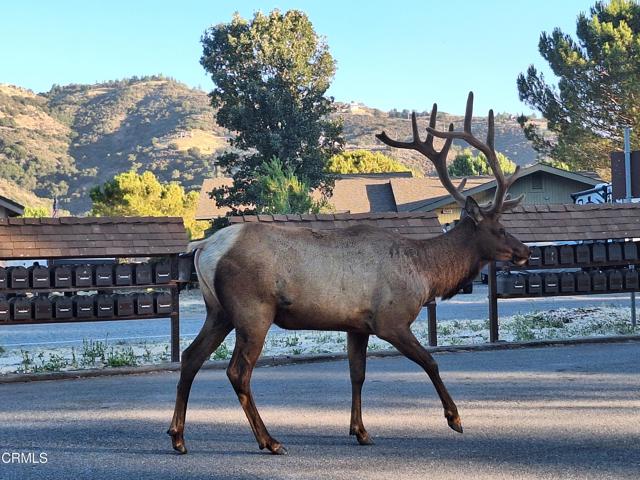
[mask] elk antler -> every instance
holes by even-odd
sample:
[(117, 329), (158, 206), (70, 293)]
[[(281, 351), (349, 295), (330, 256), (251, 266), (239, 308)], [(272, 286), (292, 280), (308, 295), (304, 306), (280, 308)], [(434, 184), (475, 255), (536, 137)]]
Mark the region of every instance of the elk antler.
[[(394, 140), (388, 137), (384, 131), (376, 136), (382, 142), (392, 147), (404, 149), (412, 149), (418, 151), (429, 159), (433, 164), (440, 180), (444, 187), (461, 206), (465, 205), (466, 198), (461, 192), (467, 182), (465, 177), (458, 186), (454, 186), (447, 171), (446, 160), (453, 138), (447, 138), (443, 147), (440, 151), (435, 150), (433, 145), (434, 133), (436, 124), (437, 104), (434, 103), (431, 113), (427, 137), (424, 142), (420, 140), (415, 112), (411, 113), (413, 140), (410, 142), (402, 142)], [(449, 127), (449, 132), (453, 132), (453, 123)]]
[(492, 202), (482, 207), (483, 213), (488, 214), (500, 213), (502, 211), (511, 209), (518, 205), (524, 197), (524, 194), (512, 199), (507, 199), (507, 192), (509, 188), (520, 175), (520, 167), (517, 166), (515, 172), (506, 178), (499, 164), (494, 145), (495, 128), (494, 123), (494, 115), (493, 110), (489, 110), (487, 139), (485, 144), (472, 134), (471, 129), (471, 124), (473, 108), (473, 92), (469, 92), (464, 121), (464, 127), (462, 132), (455, 132), (450, 128), (448, 132), (438, 131), (430, 124), (426, 131), (437, 137), (443, 138), (448, 142), (454, 139), (461, 139), (484, 154), (493, 173), (496, 179), (497, 188)]

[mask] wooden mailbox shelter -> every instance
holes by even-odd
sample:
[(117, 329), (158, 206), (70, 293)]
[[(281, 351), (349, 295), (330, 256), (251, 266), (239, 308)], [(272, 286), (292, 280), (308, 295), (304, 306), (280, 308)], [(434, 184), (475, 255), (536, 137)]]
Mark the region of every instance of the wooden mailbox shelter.
[[(171, 361), (179, 361), (179, 304), (178, 285), (179, 277), (178, 254), (185, 251), (188, 239), (181, 217), (62, 217), (58, 218), (0, 218), (0, 266), (3, 260), (47, 260), (49, 266), (17, 267), (0, 267), (0, 325), (36, 323), (77, 322), (161, 318), (171, 318)], [(102, 259), (102, 265), (91, 264), (90, 259)], [(109, 263), (104, 263), (104, 259), (114, 259)], [(87, 295), (97, 291), (99, 295)]]

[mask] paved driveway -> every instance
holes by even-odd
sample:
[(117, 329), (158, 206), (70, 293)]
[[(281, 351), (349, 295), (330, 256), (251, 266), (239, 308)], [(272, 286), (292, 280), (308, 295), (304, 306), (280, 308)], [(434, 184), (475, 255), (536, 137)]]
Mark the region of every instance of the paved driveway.
[(0, 464), (0, 479), (161, 479), (165, 478), (364, 479), (597, 479), (638, 478), (640, 467), (640, 343), (627, 343), (437, 355), (443, 378), (458, 403), (466, 433), (458, 435), (447, 427), (437, 398), (424, 373), (404, 358), (370, 359), (364, 395), (364, 420), (377, 445), (360, 448), (348, 434), (350, 391), (346, 361), (256, 369), (254, 380), (255, 399), (272, 434), (289, 448), (289, 457), (275, 457), (258, 450), (245, 418), (223, 371), (205, 370), (197, 378), (191, 398), (186, 430), (189, 455), (174, 455), (165, 432), (170, 419), (177, 375), (173, 373), (0, 385), (2, 452), (46, 453), (47, 464)]

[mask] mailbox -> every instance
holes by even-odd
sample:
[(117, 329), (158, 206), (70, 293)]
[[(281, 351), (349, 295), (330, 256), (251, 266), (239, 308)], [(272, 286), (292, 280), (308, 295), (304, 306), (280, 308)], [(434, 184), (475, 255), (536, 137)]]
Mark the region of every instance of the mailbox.
[(119, 286), (123, 286), (132, 285), (133, 281), (133, 270), (131, 264), (118, 264), (115, 268), (115, 285)]
[(47, 296), (43, 295), (39, 295), (34, 298), (32, 302), (33, 306), (33, 311), (35, 320), (50, 320), (52, 317), (52, 306), (51, 302)]
[(560, 281), (560, 292), (566, 293), (570, 293), (575, 292), (576, 287), (575, 282), (575, 275), (571, 272), (563, 272), (560, 275), (559, 283)]
[(575, 274), (575, 283), (577, 292), (587, 292), (591, 291), (591, 277), (586, 271), (580, 271)]
[(623, 245), (623, 255), (625, 260), (637, 260), (638, 258), (638, 252), (636, 244), (633, 242), (625, 242)]
[(116, 315), (121, 316), (132, 316), (134, 313), (134, 305), (133, 296), (129, 295), (115, 295), (115, 311)]
[(135, 276), (135, 285), (146, 285), (152, 283), (152, 272), (151, 265), (147, 263), (137, 263), (134, 268)]
[(530, 248), (530, 256), (528, 260), (528, 265), (531, 267), (537, 266), (541, 266), (542, 264), (542, 251), (540, 247), (535, 247), (535, 246)]
[(165, 314), (172, 313), (173, 308), (172, 297), (170, 293), (156, 293), (154, 296), (154, 300), (155, 312), (159, 314)]
[(544, 265), (558, 265), (558, 251), (557, 247), (553, 246), (546, 246), (543, 250), (543, 261)]
[(619, 242), (612, 242), (607, 244), (607, 257), (610, 262), (618, 262), (622, 261), (623, 257), (622, 244)]
[(544, 293), (559, 293), (559, 279), (557, 274), (553, 273), (549, 273), (544, 275)]
[(67, 266), (58, 266), (54, 268), (53, 275), (53, 283), (54, 287), (59, 288), (68, 288), (72, 286), (72, 275), (71, 268)]
[(155, 264), (154, 269), (154, 283), (161, 284), (165, 284), (171, 282), (171, 266), (169, 262), (161, 262)]
[(181, 282), (188, 282), (197, 281), (197, 276), (194, 280), (193, 276), (195, 272), (194, 265), (194, 256), (190, 255), (181, 254), (178, 259), (178, 280)]
[(88, 287), (92, 285), (93, 281), (93, 274), (91, 266), (87, 265), (79, 265), (74, 267), (73, 272), (73, 280), (74, 286), (79, 287)]
[(113, 286), (113, 270), (112, 265), (97, 265), (95, 268), (95, 286)]
[(592, 261), (595, 263), (606, 262), (606, 244), (599, 242), (592, 244)]
[(0, 267), (0, 289), (4, 289), (7, 288), (8, 284), (7, 279), (7, 271), (4, 267)]
[(639, 286), (639, 278), (637, 270), (623, 269), (623, 276), (624, 288), (628, 290), (638, 290)]
[(575, 247), (576, 263), (581, 264), (589, 264), (591, 260), (591, 254), (590, 250), (589, 245), (584, 244), (580, 244)]
[(27, 320), (31, 320), (32, 314), (32, 306), (30, 301), (27, 297), (21, 296), (19, 297), (14, 297), (9, 300), (10, 306), (10, 311), (12, 319), (16, 321)]
[(560, 264), (566, 265), (575, 263), (574, 247), (571, 245), (561, 245), (559, 253), (560, 260)]
[(138, 315), (149, 315), (153, 314), (154, 310), (154, 303), (152, 295), (148, 294), (137, 294), (134, 299), (135, 309), (135, 313)]
[(9, 321), (10, 319), (10, 307), (9, 302), (6, 298), (2, 297), (0, 297), (0, 321)]
[(609, 270), (607, 274), (608, 280), (608, 286), (609, 290), (623, 290), (623, 273), (619, 270)]
[(52, 301), (53, 305), (53, 314), (56, 319), (67, 319), (73, 317), (73, 303), (71, 298), (66, 296), (55, 296)]
[(85, 295), (76, 295), (72, 298), (74, 314), (78, 318), (89, 318), (94, 317), (94, 303), (93, 296)]
[(98, 318), (105, 317), (112, 317), (114, 314), (114, 300), (111, 295), (99, 294), (94, 297), (95, 308), (96, 314)]
[(526, 276), (519, 274), (505, 274), (497, 277), (497, 292), (504, 295), (523, 295), (526, 290)]
[(29, 275), (30, 283), (31, 287), (36, 288), (49, 288), (51, 284), (50, 281), (50, 272), (48, 267), (40, 265), (34, 265), (29, 268)]
[(542, 293), (542, 278), (538, 273), (534, 273), (527, 276), (527, 294), (538, 294)]
[(591, 279), (592, 291), (605, 291), (607, 288), (607, 278), (605, 273), (601, 271), (595, 271), (591, 273)]
[(29, 276), (26, 268), (21, 266), (16, 266), (14, 267), (10, 267), (8, 275), (9, 279), (9, 284), (10, 288), (15, 289), (21, 289), (28, 288), (28, 280)]

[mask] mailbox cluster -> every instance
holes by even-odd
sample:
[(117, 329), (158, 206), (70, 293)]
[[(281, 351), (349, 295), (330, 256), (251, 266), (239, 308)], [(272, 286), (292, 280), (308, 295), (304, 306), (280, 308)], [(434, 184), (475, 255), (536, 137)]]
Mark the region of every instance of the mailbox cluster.
[(82, 265), (61, 265), (50, 268), (42, 265), (37, 265), (27, 268), (19, 266), (5, 268), (0, 266), (0, 289), (10, 289), (14, 290), (27, 289), (74, 288), (124, 286), (160, 284), (168, 284), (171, 280), (171, 269), (169, 263), (162, 262), (157, 264), (142, 263), (132, 264), (126, 263), (120, 264)]
[(541, 247), (532, 247), (529, 262), (523, 269), (538, 270), (553, 268), (559, 269), (566, 268), (581, 269), (572, 271), (551, 272), (529, 271), (503, 272), (496, 277), (496, 293), (501, 296), (519, 296), (552, 295), (576, 293), (635, 291), (640, 288), (638, 271), (628, 266), (639, 262), (639, 251), (637, 243), (629, 242), (598, 242), (569, 245), (552, 245)]

